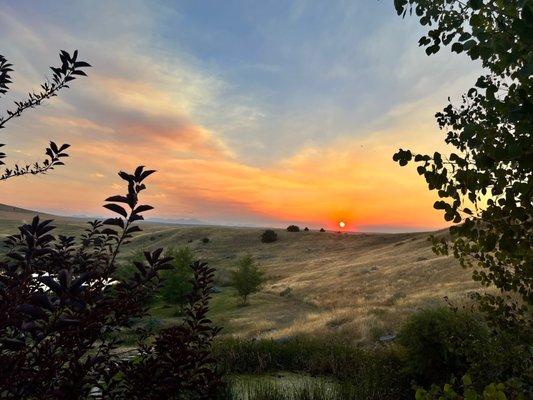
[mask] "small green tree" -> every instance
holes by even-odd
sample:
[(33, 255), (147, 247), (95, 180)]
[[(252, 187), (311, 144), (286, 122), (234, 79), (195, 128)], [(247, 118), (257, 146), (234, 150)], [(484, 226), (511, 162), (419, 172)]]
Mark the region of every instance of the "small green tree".
[(231, 281), (232, 286), (236, 288), (238, 295), (241, 299), (243, 305), (247, 304), (247, 299), (249, 295), (258, 292), (264, 280), (264, 275), (262, 271), (260, 271), (252, 257), (248, 255), (240, 259), (239, 264), (236, 270), (232, 272)]
[(184, 305), (187, 301), (186, 295), (191, 291), (192, 287), (191, 283), (192, 275), (190, 267), (194, 260), (191, 250), (187, 247), (182, 247), (177, 250), (170, 248), (165, 255), (174, 259), (171, 263), (172, 268), (161, 272), (161, 274), (163, 281), (160, 293), (163, 300), (168, 303), (178, 305)]

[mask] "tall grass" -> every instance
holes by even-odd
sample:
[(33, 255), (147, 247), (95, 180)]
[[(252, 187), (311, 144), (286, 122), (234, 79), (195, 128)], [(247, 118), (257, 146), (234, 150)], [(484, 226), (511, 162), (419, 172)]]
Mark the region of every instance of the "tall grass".
[(221, 370), (226, 374), (261, 374), (277, 371), (288, 371), (313, 375), (330, 376), (342, 382), (349, 383), (354, 396), (361, 399), (400, 399), (409, 395), (410, 391), (407, 377), (402, 373), (402, 366), (398, 352), (393, 348), (376, 349), (372, 351), (338, 342), (304, 337), (297, 337), (281, 341), (269, 340), (256, 340), (226, 339), (216, 342), (214, 346), (214, 355), (218, 359)]
[(334, 384), (318, 379), (316, 381), (306, 380), (301, 384), (292, 386), (284, 385), (271, 381), (265, 380), (252, 381), (246, 380), (243, 382), (236, 380), (228, 388), (224, 400), (356, 400), (361, 399), (356, 393), (351, 385), (343, 384)]

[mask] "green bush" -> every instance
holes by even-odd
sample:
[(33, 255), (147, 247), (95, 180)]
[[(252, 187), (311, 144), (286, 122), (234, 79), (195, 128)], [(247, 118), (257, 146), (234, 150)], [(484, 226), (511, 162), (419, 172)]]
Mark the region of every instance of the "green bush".
[(271, 230), (265, 230), (261, 236), (261, 242), (266, 243), (272, 243), (276, 241), (277, 241), (278, 237), (277, 233), (275, 231)]
[(246, 304), (249, 295), (258, 292), (264, 280), (263, 272), (259, 270), (251, 256), (244, 256), (239, 262), (239, 264), (236, 270), (232, 272), (231, 281), (232, 285), (236, 288), (238, 296), (242, 299), (242, 304)]
[(185, 304), (188, 301), (186, 297), (192, 288), (191, 282), (192, 274), (190, 267), (194, 260), (191, 250), (187, 247), (183, 247), (177, 250), (169, 249), (166, 253), (166, 257), (172, 257), (173, 259), (171, 263), (172, 268), (168, 270), (162, 271), (161, 276), (163, 280), (160, 291), (161, 297), (164, 301), (170, 304), (181, 305)]
[(398, 335), (399, 342), (406, 348), (405, 359), (407, 371), (414, 376), (419, 384), (426, 385), (433, 383), (441, 384), (448, 381), (454, 376), (461, 376), (465, 374), (475, 357), (489, 341), (489, 331), (480, 315), (462, 311), (454, 311), (446, 307), (423, 310), (413, 315), (404, 325)]
[(498, 382), (493, 382), (484, 387), (484, 389), (479, 391), (473, 386), (471, 378), (468, 374), (462, 377), (462, 386), (461, 390), (455, 389), (455, 381), (451, 384), (445, 384), (442, 389), (434, 384), (429, 391), (421, 388), (416, 391), (415, 400), (457, 400), (461, 399), (472, 400), (503, 400), (512, 399), (525, 400), (532, 393), (527, 393), (524, 388), (520, 383), (513, 381), (509, 381), (504, 383)]

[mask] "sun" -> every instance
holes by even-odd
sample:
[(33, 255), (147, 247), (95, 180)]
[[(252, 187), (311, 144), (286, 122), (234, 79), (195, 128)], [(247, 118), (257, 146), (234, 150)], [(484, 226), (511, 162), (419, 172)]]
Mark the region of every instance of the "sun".
[(339, 227), (342, 228), (344, 228), (346, 225), (344, 221), (340, 221), (339, 223)]

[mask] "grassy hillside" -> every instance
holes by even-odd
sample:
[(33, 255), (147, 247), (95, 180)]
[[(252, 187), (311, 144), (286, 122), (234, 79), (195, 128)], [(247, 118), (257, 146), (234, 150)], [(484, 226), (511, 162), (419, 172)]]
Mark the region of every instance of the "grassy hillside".
[[(279, 338), (302, 333), (339, 335), (354, 340), (374, 340), (384, 334), (393, 333), (407, 314), (421, 307), (442, 302), (444, 296), (461, 301), (467, 292), (477, 289), (471, 280), (470, 272), (462, 269), (453, 258), (436, 256), (432, 253), (427, 233), (385, 234), (349, 234), (310, 232), (289, 233), (284, 230), (277, 230), (279, 241), (269, 244), (261, 243), (260, 236), (263, 230), (256, 228), (181, 226), (145, 223), (143, 232), (124, 248), (122, 260), (139, 248), (147, 249), (189, 246), (197, 258), (207, 261), (217, 268), (217, 283), (221, 292), (214, 295), (212, 306), (212, 318), (224, 328), (224, 334), (251, 337), (270, 337)], [(235, 266), (238, 258), (246, 254), (252, 255), (265, 272), (268, 279), (261, 293), (250, 296), (250, 306), (239, 307), (228, 282), (230, 270)], [(33, 212), (1, 206), (0, 211), (0, 236), (15, 232), (17, 224), (31, 220)], [(57, 218), (56, 224), (62, 233), (76, 233), (83, 229), (84, 221), (71, 218)], [(170, 324), (175, 317), (175, 309), (158, 304), (152, 312), (154, 317)], [(210, 238), (209, 244), (201, 243), (204, 237)]]
[[(444, 296), (459, 300), (464, 299), (466, 293), (478, 287), (471, 280), (469, 271), (463, 270), (453, 258), (436, 256), (432, 253), (427, 233), (393, 234), (349, 234), (310, 232), (289, 233), (278, 229), (278, 241), (269, 245), (260, 242), (261, 229), (220, 227), (166, 227), (137, 237), (130, 246), (147, 248), (177, 246), (189, 246), (197, 256), (217, 267), (217, 280), (223, 292), (215, 295), (213, 302), (214, 318), (225, 327), (226, 333), (257, 337), (284, 337), (300, 333), (337, 334), (355, 339), (374, 339), (386, 333), (392, 333), (407, 314), (421, 307), (442, 302)], [(232, 289), (227, 287), (229, 272), (244, 254), (252, 255), (269, 278), (262, 292), (251, 297), (251, 306), (239, 307), (232, 295)], [(207, 236), (211, 241), (205, 245), (200, 241)]]

